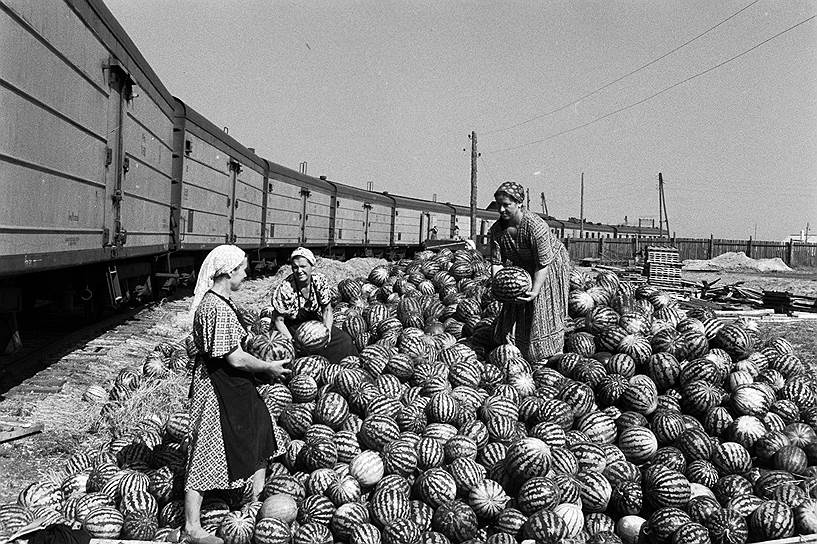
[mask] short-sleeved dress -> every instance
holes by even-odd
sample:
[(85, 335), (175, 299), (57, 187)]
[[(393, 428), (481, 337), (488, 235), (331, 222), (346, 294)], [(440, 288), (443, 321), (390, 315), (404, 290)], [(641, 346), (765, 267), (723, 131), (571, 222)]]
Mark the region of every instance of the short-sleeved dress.
[(564, 246), (551, 232), (546, 222), (540, 217), (525, 210), (519, 226), (515, 229), (505, 227), (500, 220), (493, 224), (488, 233), (491, 246), (491, 265), (514, 265), (525, 269), (533, 276), (538, 269), (545, 268), (547, 276), (539, 294), (532, 302), (525, 304), (505, 304), (495, 323), (495, 342), (500, 343), (509, 343), (517, 346), (529, 361), (541, 361), (552, 355), (563, 351), (565, 322), (569, 287), (569, 256)]
[[(303, 296), (296, 285), (294, 275), (290, 275), (277, 286), (272, 296), (272, 305), (276, 313), (284, 317), (285, 324), (291, 333), (303, 322), (311, 320), (323, 321), (322, 310), (331, 304), (331, 298), (328, 279), (322, 273), (312, 272), (310, 287), (307, 297)], [(322, 351), (316, 354), (326, 357), (330, 362), (336, 363), (347, 356), (359, 355), (351, 337), (345, 332), (333, 325), (329, 344)]]
[(186, 488), (201, 491), (242, 487), (247, 479), (257, 470), (265, 467), (268, 459), (276, 453), (277, 446), (270, 414), (256, 387), (252, 373), (237, 369), (228, 364), (225, 357), (239, 346), (247, 332), (232, 302), (211, 291), (205, 295), (195, 313), (192, 334), (198, 353), (191, 386), (190, 422)]

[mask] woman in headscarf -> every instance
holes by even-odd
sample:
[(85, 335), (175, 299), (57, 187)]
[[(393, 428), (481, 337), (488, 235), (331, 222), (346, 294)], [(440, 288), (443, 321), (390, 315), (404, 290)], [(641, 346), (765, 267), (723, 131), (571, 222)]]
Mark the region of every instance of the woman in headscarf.
[(292, 332), (303, 322), (313, 320), (322, 322), (330, 332), (328, 345), (316, 354), (326, 357), (331, 363), (336, 363), (347, 356), (357, 356), (358, 352), (351, 337), (347, 333), (333, 325), (333, 309), (331, 303), (328, 279), (322, 274), (314, 271), (316, 260), (314, 254), (307, 248), (299, 247), (291, 253), (290, 262), (292, 273), (278, 285), (272, 295), (273, 317), (274, 326), (285, 338), (292, 338)]
[(491, 251), (492, 274), (505, 265), (518, 266), (528, 271), (532, 278), (532, 288), (514, 303), (505, 303), (495, 322), (495, 342), (500, 343), (509, 343), (518, 347), (529, 361), (542, 361), (555, 354), (563, 352), (565, 320), (567, 313), (567, 301), (569, 286), (569, 256), (564, 246), (551, 232), (545, 220), (522, 207), (525, 196), (524, 188), (520, 184), (510, 181), (501, 184), (494, 195), (500, 217), (490, 229), (488, 234)]
[(246, 275), (247, 260), (243, 251), (236, 246), (223, 245), (215, 248), (207, 255), (200, 269), (191, 309), (194, 313), (192, 336), (198, 352), (191, 385), (190, 438), (185, 486), (185, 529), (188, 541), (194, 544), (222, 544), (222, 539), (209, 534), (201, 527), (200, 514), (203, 491), (242, 488), (251, 477), (254, 497), (258, 497), (263, 489), (267, 460), (276, 453), (277, 446), (270, 414), (256, 387), (256, 375), (277, 378), (291, 373), (285, 366), (288, 361), (263, 361), (244, 351), (241, 344), (251, 324), (242, 322), (242, 317), (231, 299), (232, 292), (237, 291)]

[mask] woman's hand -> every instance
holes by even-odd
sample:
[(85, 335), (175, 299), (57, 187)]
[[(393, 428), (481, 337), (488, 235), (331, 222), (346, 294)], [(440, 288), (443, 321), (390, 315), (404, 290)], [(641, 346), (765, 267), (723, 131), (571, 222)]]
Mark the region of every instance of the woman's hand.
[(519, 303), (528, 303), (534, 301), (538, 297), (540, 292), (539, 289), (532, 289), (527, 291), (521, 296), (517, 297), (516, 301)]
[(269, 361), (267, 370), (266, 368), (266, 373), (273, 378), (277, 378), (276, 379), (285, 377), (291, 374), (291, 370), (285, 367), (290, 363), (290, 359), (283, 359), (281, 360)]

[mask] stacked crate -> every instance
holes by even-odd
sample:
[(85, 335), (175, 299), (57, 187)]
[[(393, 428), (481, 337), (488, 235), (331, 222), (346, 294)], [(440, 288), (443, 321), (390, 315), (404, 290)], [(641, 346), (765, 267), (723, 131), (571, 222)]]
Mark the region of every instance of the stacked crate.
[(678, 249), (673, 247), (669, 247), (647, 246), (645, 254), (645, 259), (643, 275), (647, 277), (647, 282), (664, 290), (677, 291), (682, 291), (681, 274), (682, 263), (680, 261)]

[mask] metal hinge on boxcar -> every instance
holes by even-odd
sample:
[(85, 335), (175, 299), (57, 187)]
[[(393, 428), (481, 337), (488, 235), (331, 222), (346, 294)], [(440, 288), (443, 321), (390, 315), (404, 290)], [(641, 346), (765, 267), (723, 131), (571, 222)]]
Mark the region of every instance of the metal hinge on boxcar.
[(123, 228), (121, 226), (117, 226), (117, 229), (114, 235), (114, 244), (118, 246), (126, 244), (127, 240), (127, 231)]

